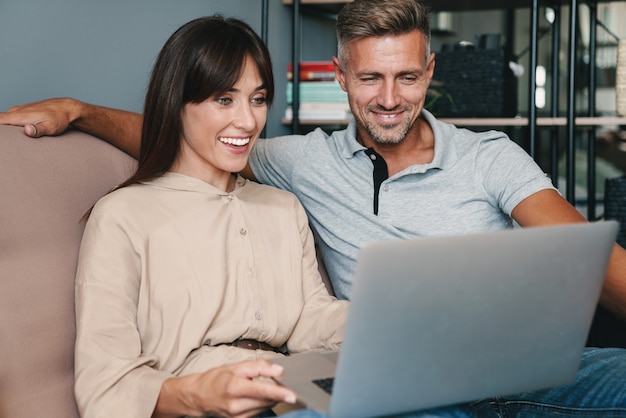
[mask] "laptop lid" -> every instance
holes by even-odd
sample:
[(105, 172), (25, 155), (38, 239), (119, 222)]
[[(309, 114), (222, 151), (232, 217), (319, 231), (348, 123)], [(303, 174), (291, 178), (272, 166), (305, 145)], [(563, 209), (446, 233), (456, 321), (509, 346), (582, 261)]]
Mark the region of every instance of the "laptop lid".
[[(529, 228), (468, 235), (374, 242), (363, 246), (358, 257), (344, 342), (339, 356), (329, 412), (332, 417), (368, 417), (394, 414), (568, 384), (575, 377), (602, 285), (607, 263), (618, 229), (616, 221)], [(285, 377), (292, 376), (290, 362), (301, 356), (287, 358)]]

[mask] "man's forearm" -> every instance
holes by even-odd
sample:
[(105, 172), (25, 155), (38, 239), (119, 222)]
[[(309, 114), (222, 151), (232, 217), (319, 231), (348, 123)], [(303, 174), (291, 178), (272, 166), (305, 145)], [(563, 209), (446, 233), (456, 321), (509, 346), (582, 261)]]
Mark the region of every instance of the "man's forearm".
[(601, 296), (600, 301), (603, 306), (611, 311), (616, 315), (626, 320), (626, 251), (620, 246), (615, 243), (608, 267), (607, 274), (603, 290)]
[(143, 116), (137, 113), (116, 109), (98, 106), (86, 103), (78, 102), (79, 109), (77, 118), (71, 124), (76, 128), (91, 134), (112, 144), (135, 158), (139, 156)]
[(141, 134), (143, 119), (142, 115), (122, 110), (102, 107), (86, 103), (70, 98), (53, 98), (36, 102), (14, 106), (5, 112), (0, 112), (0, 124), (23, 126), (25, 134), (34, 138), (59, 135), (64, 132), (71, 126), (87, 132), (112, 144), (136, 158), (139, 156)]

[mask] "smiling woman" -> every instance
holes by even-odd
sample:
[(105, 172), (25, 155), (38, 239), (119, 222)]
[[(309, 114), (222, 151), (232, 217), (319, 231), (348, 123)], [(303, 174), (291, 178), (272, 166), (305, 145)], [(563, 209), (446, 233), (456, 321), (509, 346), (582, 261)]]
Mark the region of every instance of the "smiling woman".
[[(139, 164), (136, 174), (119, 187), (136, 183), (167, 171), (176, 171), (181, 164), (189, 162), (189, 135), (212, 136), (215, 140), (220, 136), (213, 126), (216, 122), (225, 129), (229, 129), (228, 137), (239, 138), (243, 134), (245, 138), (256, 139), (264, 127), (268, 106), (273, 102), (274, 86), (271, 60), (267, 49), (256, 33), (245, 23), (232, 19), (218, 23), (214, 17), (210, 25), (186, 24), (170, 37), (159, 54), (149, 83), (145, 101)], [(228, 175), (241, 170), (245, 164), (237, 169), (226, 170)], [(213, 132), (206, 132), (207, 127)]]
[(251, 148), (264, 126), (267, 114), (267, 90), (256, 66), (250, 57), (246, 57), (240, 79), (227, 91), (221, 94), (217, 94), (199, 103), (189, 103), (184, 106), (182, 113), (182, 125), (183, 131), (180, 149), (170, 171), (196, 177), (221, 189), (229, 192), (234, 190), (235, 174), (245, 168)]
[(274, 90), (270, 57), (262, 41), (248, 25), (238, 20), (214, 16), (191, 21), (175, 32), (165, 44), (154, 67), (146, 97), (140, 154), (136, 173), (95, 205), (85, 227), (76, 279), (76, 311), (75, 394), (82, 417), (104, 416), (127, 417), (258, 415), (277, 402), (293, 403), (296, 397), (289, 389), (255, 378), (278, 376), (282, 370), (263, 359), (306, 350), (337, 349), (341, 343), (347, 304), (329, 295), (318, 271), (313, 239), (304, 210), (293, 194), (245, 180), (235, 173), (246, 166), (249, 153), (264, 126)]

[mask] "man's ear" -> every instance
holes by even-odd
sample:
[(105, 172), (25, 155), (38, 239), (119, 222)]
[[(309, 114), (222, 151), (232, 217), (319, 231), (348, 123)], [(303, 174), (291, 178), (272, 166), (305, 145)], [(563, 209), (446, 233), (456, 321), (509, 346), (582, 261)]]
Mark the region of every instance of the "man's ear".
[(435, 53), (431, 52), (428, 63), (427, 70), (429, 84), (432, 79), (434, 73), (435, 63)]
[(333, 62), (335, 74), (336, 78), (340, 85), (342, 89), (343, 90), (347, 92), (346, 85), (345, 74), (342, 69), (339, 63), (339, 61), (337, 57), (333, 57)]

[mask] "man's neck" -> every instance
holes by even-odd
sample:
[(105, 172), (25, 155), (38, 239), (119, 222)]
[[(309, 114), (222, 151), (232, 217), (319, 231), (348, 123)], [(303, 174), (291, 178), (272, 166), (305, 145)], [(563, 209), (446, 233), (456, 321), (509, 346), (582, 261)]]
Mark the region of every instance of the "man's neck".
[(373, 141), (362, 128), (357, 128), (357, 141), (367, 148), (371, 148), (384, 159), (387, 164), (389, 176), (390, 177), (398, 173), (411, 166), (419, 164), (427, 164), (433, 161), (434, 155), (434, 134), (430, 125), (422, 116), (416, 122), (412, 129), (401, 142), (394, 144), (380, 144)]

